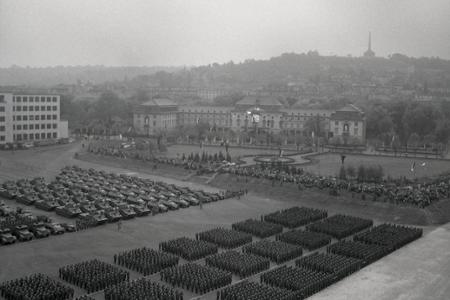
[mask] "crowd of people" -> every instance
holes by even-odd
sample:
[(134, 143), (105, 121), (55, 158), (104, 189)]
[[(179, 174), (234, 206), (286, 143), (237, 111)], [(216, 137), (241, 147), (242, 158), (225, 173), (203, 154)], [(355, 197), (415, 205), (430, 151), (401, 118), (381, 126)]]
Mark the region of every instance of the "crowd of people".
[(339, 242), (327, 247), (327, 252), (344, 256), (349, 257), (356, 258), (364, 261), (364, 265), (367, 265), (381, 258), (389, 253), (389, 249), (384, 246), (373, 244), (367, 244), (359, 242), (351, 241), (339, 241)]
[(163, 251), (171, 253), (179, 256), (189, 261), (196, 260), (204, 257), (218, 252), (218, 248), (215, 244), (207, 242), (200, 240), (196, 240), (185, 237), (182, 237), (177, 239), (163, 242), (159, 244), (159, 249)]
[(233, 250), (214, 255), (206, 258), (205, 261), (207, 265), (215, 267), (232, 273), (244, 278), (267, 269), (270, 267), (270, 261), (260, 256), (250, 254), (246, 253), (241, 253)]
[(188, 263), (180, 266), (175, 266), (164, 270), (160, 272), (160, 279), (175, 286), (178, 286), (198, 294), (203, 294), (212, 290), (231, 284), (232, 280), (232, 274), (228, 272), (215, 268), (192, 263)]
[(291, 230), (276, 236), (276, 240), (282, 241), (291, 244), (297, 245), (307, 249), (311, 251), (322, 247), (331, 243), (331, 237), (325, 234), (317, 232), (302, 230)]
[(296, 184), (299, 190), (309, 188), (328, 189), (331, 195), (338, 195), (340, 191), (347, 191), (353, 195), (360, 194), (363, 200), (382, 201), (397, 204), (402, 204), (411, 205), (423, 208), (440, 199), (446, 199), (450, 197), (450, 174), (444, 174), (433, 180), (423, 181), (418, 181), (408, 180), (404, 178), (395, 180), (389, 180), (385, 179), (378, 182), (362, 182), (357, 180), (343, 179), (332, 176), (322, 176), (313, 174), (305, 171), (301, 168), (287, 165), (275, 166), (258, 164), (253, 166), (244, 167), (234, 166), (227, 166), (220, 171), (247, 178), (249, 177), (263, 179), (271, 181), (272, 186), (278, 183), (281, 185), (285, 183)]
[(42, 274), (35, 274), (30, 276), (5, 282), (0, 285), (0, 295), (7, 300), (59, 300), (72, 299), (74, 293), (74, 289), (64, 285)]
[(180, 258), (171, 254), (159, 251), (154, 250), (149, 248), (144, 247), (119, 253), (118, 255), (114, 255), (114, 262), (129, 269), (136, 271), (146, 276), (160, 271), (161, 270), (178, 264)]
[(59, 277), (65, 281), (80, 287), (91, 293), (119, 283), (125, 281), (129, 281), (129, 273), (110, 264), (95, 259), (88, 261), (66, 266), (59, 269)]
[(238, 247), (248, 243), (252, 242), (252, 235), (239, 231), (222, 228), (216, 228), (207, 231), (196, 234), (196, 239), (205, 241), (216, 244), (220, 247), (227, 249), (230, 249)]
[(243, 253), (249, 253), (270, 259), (278, 264), (291, 260), (302, 255), (302, 247), (294, 245), (279, 241), (265, 240), (261, 240), (248, 245), (243, 247)]
[(383, 246), (388, 248), (390, 252), (394, 251), (407, 244), (421, 237), (424, 231), (420, 228), (409, 227), (405, 226), (390, 224), (381, 224), (366, 231), (358, 234), (354, 236), (354, 240), (357, 241), (369, 244), (373, 244)]
[(307, 226), (307, 230), (326, 234), (338, 239), (344, 238), (360, 231), (373, 225), (373, 221), (357, 217), (344, 215), (336, 215), (311, 224)]
[(239, 231), (245, 232), (256, 236), (260, 238), (265, 238), (282, 232), (284, 226), (280, 225), (266, 222), (252, 219), (248, 219), (243, 221), (232, 224), (232, 229)]
[(311, 270), (304, 268), (294, 267), (285, 265), (269, 271), (262, 274), (260, 279), (262, 283), (273, 286), (290, 290), (295, 291), (298, 297), (297, 299), (303, 299), (323, 289), (332, 284), (334, 279), (332, 274)]
[(172, 288), (164, 285), (153, 282), (145, 278), (135, 280), (128, 282), (123, 282), (117, 285), (112, 286), (105, 289), (105, 300), (134, 300), (147, 299), (176, 300), (183, 300), (183, 293)]
[(295, 292), (284, 289), (269, 286), (245, 280), (217, 292), (217, 299), (220, 300), (295, 300), (299, 299)]
[(320, 253), (316, 252), (312, 254), (299, 259), (295, 261), (296, 266), (308, 269), (319, 272), (323, 272), (334, 275), (335, 282), (345, 277), (355, 272), (361, 268), (363, 264), (361, 260), (329, 253)]
[(295, 228), (327, 217), (327, 212), (324, 210), (302, 207), (294, 207), (268, 214), (263, 217), (264, 221), (279, 224), (285, 227), (290, 228)]

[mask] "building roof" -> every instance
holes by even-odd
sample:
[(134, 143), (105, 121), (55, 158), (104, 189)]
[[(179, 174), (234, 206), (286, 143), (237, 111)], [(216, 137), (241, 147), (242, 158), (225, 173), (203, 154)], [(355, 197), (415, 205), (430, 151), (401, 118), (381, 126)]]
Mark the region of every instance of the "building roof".
[(330, 119), (335, 120), (341, 120), (346, 121), (344, 120), (353, 121), (359, 121), (364, 119), (364, 113), (361, 109), (351, 104), (337, 110), (332, 114), (331, 115)]
[(236, 103), (236, 105), (247, 106), (270, 106), (283, 107), (283, 104), (275, 98), (271, 97), (266, 97), (250, 96), (246, 96), (246, 97)]
[(151, 100), (150, 100), (143, 103), (140, 105), (147, 106), (176, 106), (177, 104), (171, 100), (167, 98), (156, 98)]

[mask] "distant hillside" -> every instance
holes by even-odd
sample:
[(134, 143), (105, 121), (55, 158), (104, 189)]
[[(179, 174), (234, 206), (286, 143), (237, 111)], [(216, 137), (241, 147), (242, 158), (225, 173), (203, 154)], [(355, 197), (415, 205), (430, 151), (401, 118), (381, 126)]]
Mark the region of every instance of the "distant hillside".
[(15, 85), (41, 86), (52, 86), (60, 84), (75, 84), (78, 82), (90, 82), (94, 84), (100, 84), (106, 82), (122, 81), (134, 78), (141, 75), (150, 75), (160, 71), (172, 72), (181, 69), (177, 67), (117, 67), (95, 66), (61, 66), (40, 68), (22, 67), (13, 66), (8, 68), (0, 68), (0, 85), (6, 86)]

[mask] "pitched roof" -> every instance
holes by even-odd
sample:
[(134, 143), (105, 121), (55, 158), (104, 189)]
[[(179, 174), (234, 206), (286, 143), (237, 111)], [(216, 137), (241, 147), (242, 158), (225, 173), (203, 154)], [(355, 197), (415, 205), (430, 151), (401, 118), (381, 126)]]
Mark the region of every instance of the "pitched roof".
[(171, 100), (167, 98), (156, 98), (151, 100), (142, 103), (143, 106), (176, 106), (177, 104)]
[(258, 106), (256, 105), (263, 106), (273, 106), (282, 107), (283, 105), (282, 103), (275, 98), (269, 97), (268, 97), (247, 96), (246, 97), (236, 103), (236, 105), (241, 105)]
[(347, 120), (351, 121), (358, 120), (363, 120), (364, 118), (364, 113), (362, 110), (351, 104), (337, 110), (332, 114), (331, 115), (331, 119), (334, 120)]

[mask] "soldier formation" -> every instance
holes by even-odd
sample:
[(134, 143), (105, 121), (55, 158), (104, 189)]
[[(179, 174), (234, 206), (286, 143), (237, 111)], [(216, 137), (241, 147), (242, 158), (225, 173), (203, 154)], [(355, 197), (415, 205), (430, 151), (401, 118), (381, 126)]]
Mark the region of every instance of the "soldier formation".
[(0, 295), (7, 300), (60, 300), (71, 299), (74, 294), (74, 290), (42, 274), (35, 274), (30, 276), (6, 282), (0, 285)]
[(178, 286), (198, 294), (202, 294), (221, 287), (231, 284), (232, 280), (232, 274), (212, 267), (204, 266), (192, 263), (189, 263), (184, 265), (169, 268), (160, 272), (161, 281), (162, 280), (176, 286)]
[(244, 221), (243, 221), (232, 224), (232, 229), (248, 233), (256, 236), (260, 238), (265, 238), (282, 232), (283, 226), (276, 224), (261, 221), (257, 220), (249, 219)]
[(196, 239), (206, 241), (217, 245), (223, 248), (228, 249), (235, 248), (251, 242), (252, 242), (252, 236), (246, 233), (222, 228), (217, 228), (210, 230), (196, 234)]
[(243, 253), (250, 253), (264, 257), (269, 259), (277, 263), (282, 263), (286, 261), (291, 260), (302, 255), (302, 248), (298, 246), (278, 241), (262, 240), (245, 246), (243, 248)]
[(262, 257), (245, 253), (240, 253), (236, 251), (229, 251), (223, 253), (217, 254), (206, 258), (205, 261), (207, 265), (211, 266), (227, 271), (231, 272), (243, 278), (260, 272), (269, 268), (270, 266), (270, 261)]
[(183, 293), (172, 288), (156, 283), (144, 278), (136, 280), (129, 282), (124, 282), (114, 286), (105, 289), (105, 300), (135, 300), (146, 299), (175, 300), (183, 300)]
[(287, 209), (268, 214), (263, 217), (264, 221), (279, 224), (290, 229), (305, 225), (310, 223), (327, 217), (327, 211), (323, 210), (301, 207), (293, 207), (288, 209)]
[(59, 277), (64, 280), (80, 287), (88, 291), (89, 293), (104, 289), (109, 286), (117, 284), (121, 282), (129, 280), (129, 273), (118, 268), (110, 264), (95, 259), (88, 261), (63, 267), (59, 269)]
[(309, 250), (314, 250), (322, 247), (331, 243), (332, 238), (328, 235), (316, 232), (300, 230), (291, 230), (276, 236), (276, 240), (279, 240), (287, 243), (296, 245), (300, 246)]
[(217, 299), (220, 300), (298, 300), (296, 293), (288, 290), (269, 286), (253, 282), (245, 281), (240, 282), (217, 292)]
[(373, 221), (371, 220), (351, 216), (343, 215), (335, 215), (328, 218), (311, 224), (306, 227), (309, 231), (319, 232), (326, 234), (336, 238), (341, 239), (351, 235), (369, 227), (373, 226)]
[(178, 264), (179, 260), (177, 256), (148, 248), (144, 247), (144, 248), (135, 249), (128, 251), (119, 253), (118, 255), (114, 255), (114, 262), (129, 269), (136, 271), (146, 276), (160, 271), (164, 269)]
[(195, 240), (185, 237), (160, 243), (159, 248), (163, 251), (175, 254), (185, 259), (190, 261), (199, 259), (212, 254), (217, 253), (218, 249), (217, 245), (207, 242), (199, 240)]

